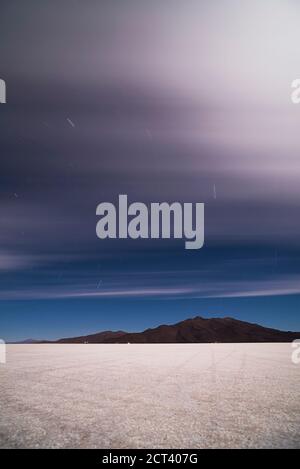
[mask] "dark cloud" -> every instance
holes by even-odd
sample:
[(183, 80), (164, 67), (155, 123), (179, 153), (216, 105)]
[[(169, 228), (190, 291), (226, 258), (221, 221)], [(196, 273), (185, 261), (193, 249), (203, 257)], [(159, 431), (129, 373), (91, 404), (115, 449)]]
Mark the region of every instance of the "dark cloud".
[[(1, 78), (7, 81), (7, 104), (0, 107), (1, 187), (0, 192), (0, 270), (2, 299), (99, 298), (109, 297), (158, 298), (239, 297), (299, 294), (299, 151), (299, 110), (289, 102), (290, 83), (299, 73), (299, 7), (295, 2), (255, 1), (242, 8), (235, 0), (174, 2), (141, 2), (133, 1), (41, 2), (3, 2), (0, 23)], [(103, 201), (116, 202), (120, 193), (128, 194), (129, 201), (156, 202), (205, 202), (205, 247), (198, 252), (186, 252), (181, 240), (100, 241), (95, 234), (97, 204)]]

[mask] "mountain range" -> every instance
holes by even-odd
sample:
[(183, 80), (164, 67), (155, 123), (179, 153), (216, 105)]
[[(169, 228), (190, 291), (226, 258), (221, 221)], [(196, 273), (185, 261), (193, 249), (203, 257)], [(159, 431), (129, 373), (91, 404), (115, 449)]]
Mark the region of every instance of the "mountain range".
[(22, 343), (55, 343), (59, 344), (78, 343), (90, 343), (94, 344), (101, 343), (212, 343), (216, 342), (225, 343), (268, 342), (290, 342), (296, 339), (300, 339), (300, 332), (282, 331), (265, 327), (260, 325), (242, 321), (230, 317), (220, 318), (205, 318), (197, 316), (196, 317), (184, 320), (172, 325), (163, 325), (140, 332), (110, 331), (104, 331), (89, 335), (67, 338), (63, 338), (53, 342), (47, 341), (25, 341)]

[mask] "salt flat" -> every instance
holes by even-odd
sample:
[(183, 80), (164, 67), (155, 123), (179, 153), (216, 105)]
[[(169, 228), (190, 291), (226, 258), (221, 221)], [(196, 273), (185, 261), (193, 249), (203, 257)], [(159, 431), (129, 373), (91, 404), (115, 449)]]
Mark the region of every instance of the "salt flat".
[(7, 365), (0, 365), (0, 448), (30, 448), (38, 447), (65, 448), (134, 448), (293, 447), (300, 448), (300, 365), (294, 365), (291, 360), (291, 344), (219, 344), (115, 345), (9, 345), (7, 349)]

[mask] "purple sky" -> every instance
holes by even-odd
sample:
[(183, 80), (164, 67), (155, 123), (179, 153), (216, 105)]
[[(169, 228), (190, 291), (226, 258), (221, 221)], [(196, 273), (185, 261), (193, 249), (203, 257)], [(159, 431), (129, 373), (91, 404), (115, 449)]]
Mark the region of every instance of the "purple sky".
[[(255, 298), (258, 311), (264, 322), (262, 298), (273, 298), (275, 310), (278, 295), (285, 300), (283, 327), (300, 327), (297, 311), (300, 289), (300, 219), (299, 215), (300, 179), (300, 108), (290, 102), (291, 81), (300, 76), (300, 6), (298, 1), (260, 0), (241, 2), (236, 0), (138, 1), (35, 1), (1, 1), (0, 30), (0, 75), (7, 83), (7, 104), (0, 107), (1, 196), (0, 201), (0, 307), (3, 314), (0, 325), (7, 337), (25, 336), (27, 301), (35, 300), (36, 322), (50, 313), (57, 317), (75, 306), (67, 301), (98, 301), (100, 330), (103, 319), (102, 299), (110, 298), (111, 327), (125, 316), (121, 305), (113, 299), (179, 301), (182, 308), (182, 317), (186, 317), (185, 299), (195, 301), (196, 313), (211, 311), (216, 304), (221, 315), (227, 315), (226, 307), (219, 307), (219, 298)], [(141, 242), (102, 242), (95, 237), (95, 208), (102, 201), (115, 201), (120, 193), (128, 194), (129, 200), (146, 202), (175, 201), (205, 202), (205, 248), (194, 254), (183, 252), (182, 243), (173, 241)], [(172, 321), (172, 308), (159, 303), (159, 315), (152, 321)], [(38, 333), (42, 336), (60, 333), (60, 328), (49, 331), (41, 321)], [(87, 328), (94, 324), (95, 308), (87, 307)], [(63, 308), (48, 305), (54, 298), (65, 303)], [(139, 327), (139, 321), (128, 322), (130, 328)], [(235, 309), (243, 314), (243, 300)]]

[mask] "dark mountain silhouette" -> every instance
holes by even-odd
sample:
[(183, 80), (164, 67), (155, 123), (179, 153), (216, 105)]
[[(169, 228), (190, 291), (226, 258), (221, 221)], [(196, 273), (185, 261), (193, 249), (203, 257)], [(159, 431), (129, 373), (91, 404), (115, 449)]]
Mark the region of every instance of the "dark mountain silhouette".
[(123, 331), (107, 331), (80, 337), (61, 339), (55, 343), (159, 343), (209, 343), (216, 342), (229, 343), (234, 342), (238, 343), (245, 342), (289, 342), (300, 338), (300, 332), (281, 331), (234, 319), (229, 317), (223, 318), (213, 318), (207, 319), (200, 317), (195, 317), (177, 323), (173, 325), (162, 325), (158, 327), (135, 333), (127, 333)]

